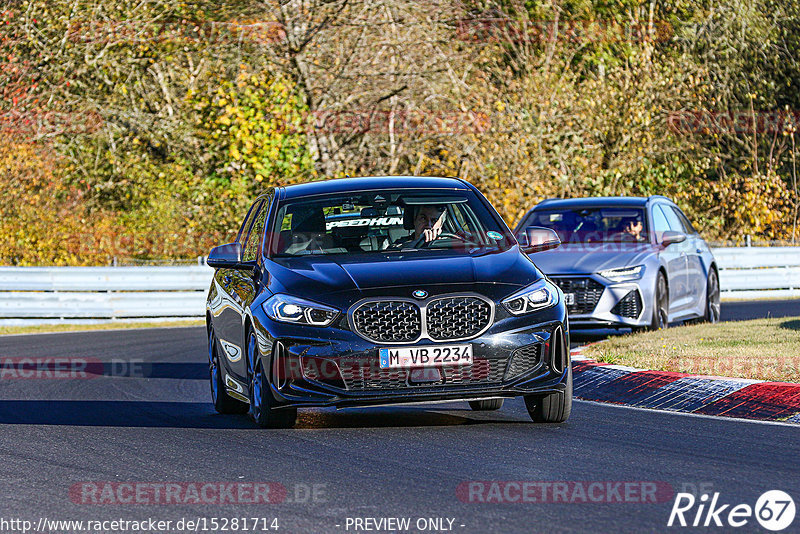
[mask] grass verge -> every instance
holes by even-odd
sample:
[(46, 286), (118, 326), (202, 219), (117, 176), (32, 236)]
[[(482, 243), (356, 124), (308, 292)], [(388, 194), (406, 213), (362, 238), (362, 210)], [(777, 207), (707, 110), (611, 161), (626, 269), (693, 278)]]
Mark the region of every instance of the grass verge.
[(800, 382), (800, 317), (790, 318), (774, 318), (732, 322), (683, 326), (656, 331), (615, 337), (601, 343), (584, 348), (584, 355), (598, 361), (647, 369), (696, 374), (789, 382)]
[(164, 322), (115, 322), (91, 324), (58, 324), (42, 325), (20, 326), (0, 326), (0, 335), (59, 332), (67, 332), (90, 331), (118, 329), (155, 328), (181, 327), (188, 326), (201, 326), (205, 324), (204, 320), (199, 319), (195, 320), (184, 320)]

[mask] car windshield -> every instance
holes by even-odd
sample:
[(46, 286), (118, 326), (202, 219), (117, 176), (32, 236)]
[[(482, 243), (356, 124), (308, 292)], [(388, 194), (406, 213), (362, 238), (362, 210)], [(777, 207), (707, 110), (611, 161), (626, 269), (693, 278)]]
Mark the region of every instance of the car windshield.
[(589, 208), (576, 207), (569, 209), (554, 209), (533, 211), (521, 229), (524, 234), (525, 227), (538, 226), (554, 229), (563, 243), (629, 242), (645, 242), (647, 238), (647, 224), (643, 209), (637, 208), (609, 207)]
[(271, 256), (290, 256), (370, 253), (374, 252), (459, 250), (467, 253), (479, 249), (506, 249), (516, 243), (506, 228), (502, 227), (482, 201), (472, 191), (434, 190), (379, 190), (374, 191), (293, 199), (281, 205), (276, 217), (271, 247)]

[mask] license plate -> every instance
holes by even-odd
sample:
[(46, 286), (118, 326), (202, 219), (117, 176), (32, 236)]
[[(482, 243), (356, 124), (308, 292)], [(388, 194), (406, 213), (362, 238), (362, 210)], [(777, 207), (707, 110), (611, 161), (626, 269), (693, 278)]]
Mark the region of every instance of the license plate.
[(473, 360), (472, 344), (453, 345), (386, 348), (379, 348), (380, 368), (438, 367), (442, 366), (471, 364)]
[(574, 305), (575, 303), (575, 294), (573, 293), (564, 293), (564, 301), (566, 305)]

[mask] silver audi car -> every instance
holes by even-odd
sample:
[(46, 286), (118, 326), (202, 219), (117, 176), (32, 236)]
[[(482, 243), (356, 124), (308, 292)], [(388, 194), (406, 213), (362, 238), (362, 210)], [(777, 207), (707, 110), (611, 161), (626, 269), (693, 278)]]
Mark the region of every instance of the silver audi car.
[(708, 246), (682, 211), (666, 197), (605, 197), (544, 200), (524, 215), (514, 232), (521, 243), (526, 242), (534, 227), (544, 227), (554, 230), (562, 241), (561, 247), (534, 255), (535, 264), (563, 291), (571, 328), (631, 327), (635, 330), (664, 328), (676, 321), (718, 321), (720, 316), (720, 291), (717, 264)]

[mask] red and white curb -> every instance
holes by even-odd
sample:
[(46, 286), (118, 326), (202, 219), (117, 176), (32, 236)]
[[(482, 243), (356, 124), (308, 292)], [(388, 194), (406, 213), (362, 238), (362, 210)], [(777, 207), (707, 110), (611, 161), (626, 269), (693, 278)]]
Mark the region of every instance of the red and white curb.
[(602, 363), (586, 358), (579, 347), (571, 351), (574, 380), (574, 395), (581, 399), (622, 404), (638, 407), (709, 415), (795, 423), (800, 424), (800, 384), (686, 374), (674, 372), (655, 371)]

